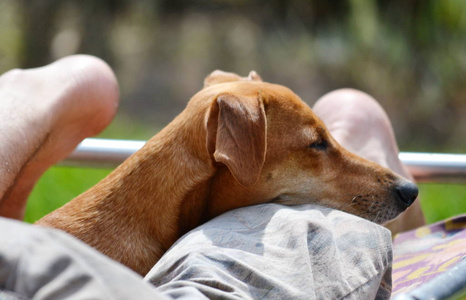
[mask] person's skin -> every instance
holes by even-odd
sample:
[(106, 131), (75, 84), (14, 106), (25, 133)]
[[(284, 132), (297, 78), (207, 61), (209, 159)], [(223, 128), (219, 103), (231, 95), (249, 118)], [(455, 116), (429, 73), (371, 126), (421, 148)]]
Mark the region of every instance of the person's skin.
[(37, 180), (51, 166), (67, 156), (84, 138), (97, 134), (109, 124), (116, 112), (119, 98), (118, 84), (112, 70), (102, 60), (89, 56), (77, 55), (62, 59), (45, 67), (26, 70), (12, 70), (0, 76), (0, 216), (23, 220), (27, 198)]
[[(112, 70), (101, 60), (88, 56), (81, 55), (66, 58), (41, 68), (26, 70), (13, 70), (0, 76), (0, 216), (18, 219), (23, 219), (27, 198), (35, 183), (48, 168), (70, 154), (77, 144), (85, 138), (97, 134), (109, 124), (115, 114), (118, 103), (118, 85)], [(408, 179), (412, 179), (398, 158), (398, 149), (390, 122), (382, 108), (368, 95), (358, 91), (346, 89), (333, 92), (322, 97), (314, 106), (314, 110), (323, 120), (336, 140), (349, 150), (391, 169)], [(417, 217), (398, 220), (389, 228), (396, 231), (417, 227), (425, 223), (417, 200), (408, 213)]]
[[(405, 178), (414, 182), (413, 178), (398, 157), (399, 151), (391, 123), (386, 113), (376, 100), (367, 94), (353, 89), (341, 89), (329, 93), (320, 98), (314, 105), (313, 110), (324, 122), (334, 138), (346, 149), (355, 153), (362, 157), (375, 162), (394, 171)], [(395, 219), (384, 225), (394, 233), (409, 230), (425, 225), (425, 221), (418, 198), (409, 209)]]

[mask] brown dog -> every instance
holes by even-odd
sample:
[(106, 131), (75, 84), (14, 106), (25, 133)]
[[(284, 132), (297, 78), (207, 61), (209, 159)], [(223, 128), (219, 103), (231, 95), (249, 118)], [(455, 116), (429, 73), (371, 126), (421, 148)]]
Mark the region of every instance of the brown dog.
[(245, 79), (234, 74), (216, 71), (206, 78), (204, 88), (192, 98), (183, 112), (141, 149), (95, 186), (59, 209), (44, 217), (37, 224), (61, 229), (77, 237), (112, 258), (128, 266), (140, 274), (146, 274), (167, 249), (184, 233), (210, 218), (232, 209), (249, 205), (270, 202), (292, 205), (314, 203), (343, 210), (380, 223), (393, 218), (408, 207), (417, 196), (417, 187), (391, 171), (348, 152), (336, 143), (324, 125), (301, 99), (286, 87), (262, 82), (254, 71)]

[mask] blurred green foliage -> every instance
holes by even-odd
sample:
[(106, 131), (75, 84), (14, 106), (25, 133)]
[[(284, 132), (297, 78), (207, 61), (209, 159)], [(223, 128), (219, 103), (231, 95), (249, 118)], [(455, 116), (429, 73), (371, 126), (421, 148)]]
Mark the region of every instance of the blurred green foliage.
[(454, 184), (419, 184), (420, 192), (421, 206), (426, 218), (427, 222), (431, 223), (446, 219), (450, 217), (465, 213), (466, 213), (466, 185)]
[(466, 0), (397, 0), (393, 1), (369, 0), (315, 1), (291, 0), (230, 0), (226, 1), (138, 0), (73, 1), (69, 0), (2, 0), (0, 4), (0, 73), (14, 67), (37, 67), (72, 53), (87, 53), (101, 57), (113, 67), (121, 84), (121, 114), (147, 127), (165, 125), (184, 108), (187, 101), (201, 86), (204, 77), (216, 68), (247, 75), (254, 68), (265, 80), (286, 85), (296, 92), (311, 105), (317, 98), (334, 89), (344, 87), (358, 88), (374, 96), (384, 106), (393, 122), (400, 146), (402, 150), (465, 152), (466, 120), (466, 47)]
[(62, 206), (74, 198), (94, 185), (100, 180), (110, 173), (110, 170), (102, 169), (87, 169), (60, 167), (53, 167), (43, 175), (35, 187), (28, 200), (25, 218), (24, 221), (32, 223), (50, 212)]
[[(104, 136), (116, 138), (147, 139), (182, 110), (190, 97), (201, 88), (204, 77), (216, 68), (245, 75), (252, 69), (257, 70), (264, 80), (288, 86), (311, 105), (322, 95), (334, 89), (345, 87), (357, 88), (374, 96), (386, 110), (393, 123), (401, 151), (466, 153), (466, 0), (344, 0), (340, 1), (302, 0), (203, 0), (199, 1), (167, 0), (80, 0), (1, 0), (0, 5), (0, 74), (14, 67), (28, 68), (40, 66), (70, 54), (85, 53), (97, 56), (108, 62), (116, 72), (121, 88), (121, 103), (118, 116)], [(54, 177), (45, 184), (44, 191), (61, 187), (66, 190), (88, 175), (74, 177), (56, 169)], [(424, 188), (425, 194), (433, 194), (442, 199), (452, 190), (461, 198), (465, 193), (461, 187), (442, 189), (436, 186)], [(60, 191), (67, 199), (73, 195)], [(429, 204), (425, 208), (439, 210)]]

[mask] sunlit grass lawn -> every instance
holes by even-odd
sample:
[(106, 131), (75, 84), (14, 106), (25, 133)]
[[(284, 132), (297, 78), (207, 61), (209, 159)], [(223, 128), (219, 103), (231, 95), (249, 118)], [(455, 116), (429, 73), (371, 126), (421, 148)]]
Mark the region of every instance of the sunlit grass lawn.
[(53, 167), (43, 175), (34, 189), (28, 201), (25, 220), (28, 222), (33, 222), (39, 219), (46, 214), (63, 205), (70, 200), (94, 185), (108, 174), (112, 170), (100, 169), (91, 169), (67, 167)]
[[(29, 199), (26, 216), (26, 221), (33, 222), (37, 220), (49, 212), (61, 206), (70, 200), (95, 184), (112, 170), (62, 167), (53, 167), (41, 178)], [(420, 184), (421, 203), (428, 222), (431, 223), (462, 213), (466, 213), (466, 185), (438, 184)]]
[(420, 184), (421, 205), (427, 221), (428, 223), (432, 223), (438, 221), (457, 215), (466, 213), (466, 184)]

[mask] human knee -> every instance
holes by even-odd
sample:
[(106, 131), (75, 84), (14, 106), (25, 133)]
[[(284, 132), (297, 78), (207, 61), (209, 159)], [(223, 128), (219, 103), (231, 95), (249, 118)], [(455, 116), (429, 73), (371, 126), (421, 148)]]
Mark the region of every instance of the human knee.
[(16, 82), (18, 82), (22, 80), (23, 78), (23, 70), (19, 69), (13, 69), (1, 74), (0, 79), (0, 87), (4, 86), (7, 87)]
[(119, 101), (119, 89), (118, 82), (114, 73), (110, 66), (102, 60), (96, 57), (88, 55), (73, 55), (59, 60), (54, 64), (55, 68), (50, 68), (55, 72), (61, 72), (66, 71), (74, 77), (74, 80), (70, 80), (71, 87), (70, 91), (74, 91), (81, 98), (86, 100), (86, 107), (80, 108), (84, 111), (89, 110), (96, 112), (93, 116), (98, 114), (97, 123), (107, 124), (112, 120), (116, 113)]
[(333, 106), (333, 107), (342, 105), (347, 106), (359, 106), (362, 108), (369, 106), (378, 106), (378, 102), (374, 98), (368, 94), (359, 90), (348, 88), (343, 88), (328, 93), (321, 97), (317, 102), (313, 108), (317, 108), (320, 106)]
[[(333, 91), (321, 97), (316, 103), (313, 108), (317, 115), (326, 118), (328, 118), (335, 114), (340, 118), (345, 116), (363, 125), (366, 122), (377, 123), (378, 120), (383, 124), (387, 122), (388, 118), (384, 110), (378, 102), (373, 97), (366, 93), (355, 89), (345, 88)], [(339, 111), (343, 113), (336, 113)]]
[(75, 84), (80, 85), (92, 85), (92, 88), (103, 94), (108, 98), (112, 98), (112, 101), (117, 101), (119, 96), (119, 91), (118, 82), (112, 68), (104, 61), (96, 57), (88, 55), (73, 55), (54, 62), (58, 65), (55, 71), (64, 71), (74, 73), (76, 81)]

